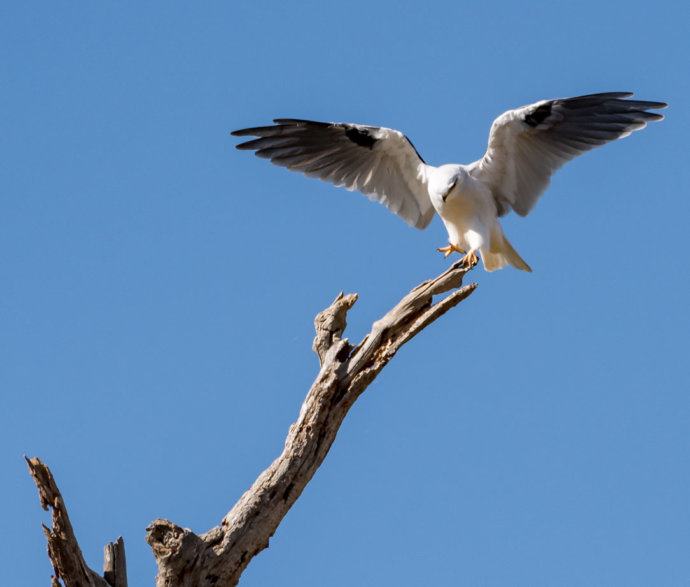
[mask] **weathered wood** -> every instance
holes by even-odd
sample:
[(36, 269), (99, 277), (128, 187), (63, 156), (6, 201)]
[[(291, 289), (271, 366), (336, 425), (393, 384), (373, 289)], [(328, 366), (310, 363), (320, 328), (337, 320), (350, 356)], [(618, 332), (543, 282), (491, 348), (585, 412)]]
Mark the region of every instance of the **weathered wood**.
[[(282, 453), (258, 478), (223, 519), (220, 525), (201, 535), (162, 519), (154, 520), (147, 528), (147, 539), (158, 564), (157, 587), (229, 587), (237, 584), (242, 573), (254, 556), (268, 546), (270, 538), (324, 460), (350, 407), (401, 347), (419, 332), (472, 293), (477, 285), (462, 286), (463, 277), (469, 269), (457, 262), (441, 275), (416, 287), (382, 318), (373, 324), (371, 332), (354, 348), (343, 336), (348, 312), (357, 300), (357, 294), (339, 295), (329, 307), (317, 315), (315, 322), (316, 335), (312, 346), (322, 366), (301, 408), (297, 421), (290, 426)], [(105, 547), (104, 579), (87, 567), (71, 526), (65, 507), (50, 470), (37, 459), (26, 459), (39, 491), (42, 508), (53, 508), (53, 529), (44, 528), (48, 542), (49, 555), (55, 571), (51, 586), (59, 587), (61, 579), (67, 587), (127, 587), (124, 545), (121, 538)]]
[(41, 505), (44, 510), (52, 509), (52, 530), (43, 524), (43, 529), (46, 537), (49, 556), (55, 573), (51, 580), (51, 586), (56, 587), (60, 585), (60, 579), (66, 587), (111, 587), (106, 580), (88, 567), (85, 562), (70, 522), (64, 502), (49, 468), (37, 458), (25, 458), (31, 474), (38, 488)]
[[(237, 584), (242, 573), (253, 557), (266, 547), (282, 519), (300, 495), (325, 458), (348, 411), (355, 401), (404, 343), (472, 293), (477, 284), (462, 287), (462, 279), (468, 269), (457, 262), (443, 274), (416, 287), (382, 318), (375, 323), (370, 333), (354, 349), (343, 336), (347, 313), (357, 300), (357, 296), (339, 294), (330, 307), (319, 314), (315, 319), (316, 335), (313, 347), (319, 358), (321, 368), (301, 408), (298, 420), (290, 427), (283, 452), (259, 477), (224, 518), (221, 525), (199, 536), (166, 520), (155, 520), (147, 529), (147, 537), (158, 563), (157, 587), (229, 587)], [(450, 292), (439, 301), (434, 302), (432, 297)]]
[(104, 548), (104, 568), (103, 576), (108, 583), (113, 587), (127, 587), (126, 557), (125, 556), (124, 542), (122, 537), (118, 537), (115, 543), (110, 542)]

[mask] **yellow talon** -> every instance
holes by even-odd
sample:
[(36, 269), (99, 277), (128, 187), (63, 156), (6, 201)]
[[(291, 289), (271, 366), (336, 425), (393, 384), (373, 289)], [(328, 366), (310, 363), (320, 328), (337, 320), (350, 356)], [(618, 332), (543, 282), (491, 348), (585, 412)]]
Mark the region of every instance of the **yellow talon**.
[(449, 246), (438, 248), (437, 250), (438, 252), (442, 252), (446, 258), (454, 251), (464, 255), (465, 253), (466, 252), (462, 249), (452, 244), (447, 245)]
[(465, 255), (461, 260), (461, 262), (471, 268), (475, 266), (478, 262), (478, 257), (475, 252), (470, 252)]

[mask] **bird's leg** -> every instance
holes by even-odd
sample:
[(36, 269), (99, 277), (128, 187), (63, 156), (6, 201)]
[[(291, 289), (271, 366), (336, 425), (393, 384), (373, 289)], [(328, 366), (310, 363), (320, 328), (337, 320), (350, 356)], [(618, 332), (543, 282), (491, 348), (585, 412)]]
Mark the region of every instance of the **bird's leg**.
[(438, 248), (437, 251), (440, 252), (444, 253), (444, 257), (448, 257), (454, 251), (464, 255), (465, 251), (462, 249), (450, 243), (449, 244), (449, 245), (445, 247)]
[(470, 251), (462, 257), (460, 262), (466, 265), (470, 268), (474, 267), (478, 262), (478, 257), (475, 251)]

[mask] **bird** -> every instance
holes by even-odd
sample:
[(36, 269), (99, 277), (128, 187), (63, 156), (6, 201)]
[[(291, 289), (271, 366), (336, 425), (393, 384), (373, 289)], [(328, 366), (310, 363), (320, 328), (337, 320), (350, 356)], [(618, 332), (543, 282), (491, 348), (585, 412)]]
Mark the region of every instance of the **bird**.
[(253, 150), (258, 157), (270, 159), (272, 163), (365, 195), (385, 206), (415, 228), (424, 230), (437, 212), (448, 232), (448, 245), (436, 249), (447, 257), (454, 252), (460, 253), (462, 263), (471, 268), (482, 259), (485, 270), (493, 271), (509, 265), (528, 272), (532, 271), (504, 235), (499, 219), (512, 210), (523, 218), (531, 211), (548, 186), (553, 173), (565, 163), (583, 153), (644, 128), (647, 122), (663, 120), (663, 115), (647, 111), (667, 108), (666, 102), (632, 100), (633, 92), (607, 92), (567, 98), (543, 100), (507, 111), (494, 120), (489, 133), (488, 146), (482, 158), (469, 164), (447, 164), (435, 166), (426, 163), (407, 136), (391, 128), (339, 122), (322, 122), (289, 118), (273, 119), (273, 125), (241, 129), (231, 132), (234, 137), (257, 137), (237, 145), (239, 150)]

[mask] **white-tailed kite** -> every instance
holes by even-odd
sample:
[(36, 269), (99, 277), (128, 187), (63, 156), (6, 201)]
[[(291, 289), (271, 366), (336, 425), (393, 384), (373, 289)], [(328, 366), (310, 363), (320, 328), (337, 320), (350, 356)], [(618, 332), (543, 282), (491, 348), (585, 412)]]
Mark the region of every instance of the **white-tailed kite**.
[(542, 101), (505, 112), (495, 120), (490, 130), (488, 148), (482, 158), (468, 165), (448, 164), (437, 167), (426, 164), (407, 137), (397, 130), (349, 123), (328, 123), (294, 119), (275, 119), (275, 125), (234, 131), (231, 135), (260, 137), (236, 146), (243, 150), (256, 150), (256, 156), (270, 159), (273, 163), (351, 190), (357, 190), (378, 201), (416, 228), (425, 229), (437, 211), (448, 231), (449, 245), (438, 250), (448, 256), (454, 250), (464, 255), (463, 261), (471, 266), (477, 263), (480, 252), (486, 271), (498, 270), (508, 264), (525, 271), (532, 271), (505, 237), (498, 219), (512, 209), (521, 216), (527, 216), (549, 184), (551, 175), (566, 162), (589, 150), (629, 134), (646, 126), (646, 122), (661, 120), (664, 116), (646, 110), (666, 108), (665, 102), (629, 100), (633, 93), (613, 92)]

